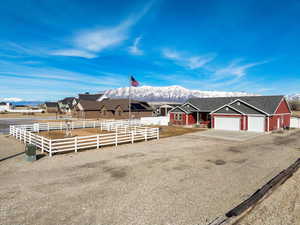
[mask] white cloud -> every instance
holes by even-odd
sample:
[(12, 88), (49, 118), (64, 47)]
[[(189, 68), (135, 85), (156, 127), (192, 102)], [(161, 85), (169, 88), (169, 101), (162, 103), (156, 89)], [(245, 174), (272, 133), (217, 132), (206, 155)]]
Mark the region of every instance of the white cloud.
[(132, 46), (129, 47), (129, 53), (131, 53), (133, 55), (143, 55), (143, 52), (139, 47), (140, 42), (142, 37), (140, 36), (136, 38), (135, 39)]
[(253, 67), (267, 63), (269, 61), (265, 61), (250, 63), (241, 65), (240, 62), (242, 60), (235, 60), (227, 66), (223, 68), (219, 69), (216, 70), (214, 74), (217, 78), (220, 77), (220, 78), (232, 76), (241, 77), (245, 75), (247, 70)]
[(83, 50), (71, 49), (63, 49), (61, 50), (53, 51), (49, 53), (50, 55), (67, 56), (81, 57), (90, 59), (93, 58), (98, 57), (94, 54)]
[[(89, 29), (82, 31), (78, 32), (75, 36), (71, 38), (71, 45), (74, 46), (70, 49), (61, 49), (54, 52), (59, 53), (55, 55), (74, 56), (89, 58), (93, 58), (97, 57), (97, 53), (102, 51), (119, 45), (123, 42), (128, 39), (131, 28), (149, 11), (153, 4), (153, 1), (152, 1), (144, 7), (140, 12), (134, 14), (134, 15), (130, 16), (119, 24), (115, 26), (107, 27), (103, 28)], [(53, 51), (49, 53), (53, 55)]]
[(0, 101), (7, 102), (18, 102), (23, 101), (23, 99), (15, 97), (10, 97), (6, 98), (0, 98)]
[(200, 68), (204, 66), (208, 63), (212, 61), (216, 56), (215, 54), (197, 55), (196, 56), (185, 53), (184, 53), (169, 49), (163, 49), (162, 53), (164, 57), (173, 61), (177, 64), (181, 66), (183, 66), (189, 69), (195, 69)]

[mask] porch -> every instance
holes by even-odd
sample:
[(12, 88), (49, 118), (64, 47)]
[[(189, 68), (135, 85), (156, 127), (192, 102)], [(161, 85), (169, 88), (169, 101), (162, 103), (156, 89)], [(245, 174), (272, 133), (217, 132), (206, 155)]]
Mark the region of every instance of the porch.
[(189, 125), (193, 125), (195, 124), (200, 125), (204, 125), (209, 126), (210, 124), (211, 118), (209, 112), (191, 112), (188, 116), (189, 119), (188, 120), (186, 124)]

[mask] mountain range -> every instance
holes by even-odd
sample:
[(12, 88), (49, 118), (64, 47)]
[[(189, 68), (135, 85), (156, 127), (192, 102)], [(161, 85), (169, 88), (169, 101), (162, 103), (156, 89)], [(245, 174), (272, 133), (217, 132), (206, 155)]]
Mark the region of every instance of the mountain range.
[(162, 87), (146, 86), (142, 86), (138, 87), (130, 87), (132, 88), (127, 87), (112, 89), (108, 90), (104, 92), (105, 96), (112, 98), (126, 98), (129, 96), (129, 92), (131, 92), (132, 99), (147, 101), (152, 102), (183, 102), (190, 98), (195, 97), (222, 97), (239, 96), (243, 96), (256, 95), (251, 93), (241, 92), (234, 92), (212, 91), (191, 90), (180, 86), (166, 86)]

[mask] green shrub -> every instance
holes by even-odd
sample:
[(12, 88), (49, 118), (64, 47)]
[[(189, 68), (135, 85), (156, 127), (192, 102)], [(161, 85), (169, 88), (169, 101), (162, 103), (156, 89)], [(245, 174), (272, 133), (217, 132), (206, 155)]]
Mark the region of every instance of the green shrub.
[(36, 146), (31, 144), (27, 144), (25, 150), (25, 154), (29, 156), (35, 156), (36, 154), (37, 147)]

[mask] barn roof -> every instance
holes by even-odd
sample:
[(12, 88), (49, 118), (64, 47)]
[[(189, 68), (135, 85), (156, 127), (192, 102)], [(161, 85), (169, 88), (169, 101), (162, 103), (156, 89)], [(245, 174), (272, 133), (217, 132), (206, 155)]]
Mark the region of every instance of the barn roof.
[(252, 96), (230, 97), (222, 97), (200, 98), (192, 98), (182, 105), (186, 111), (192, 112), (195, 110), (192, 108), (187, 110), (186, 104), (189, 103), (194, 106), (199, 110), (197, 111), (206, 112), (211, 112), (225, 105), (230, 104), (239, 99), (243, 102), (253, 107), (246, 107), (244, 103), (239, 106), (235, 105), (234, 108), (244, 112), (246, 114), (252, 114), (264, 112), (268, 114), (274, 114), (280, 102), (284, 96), (282, 95), (278, 95), (276, 96)]

